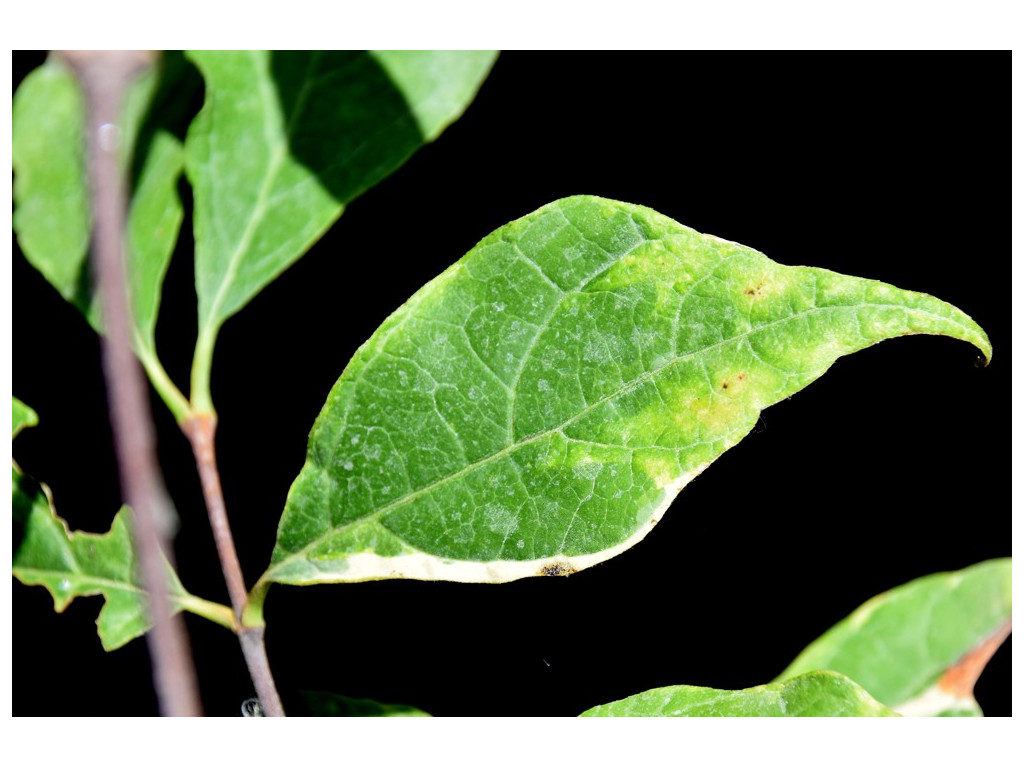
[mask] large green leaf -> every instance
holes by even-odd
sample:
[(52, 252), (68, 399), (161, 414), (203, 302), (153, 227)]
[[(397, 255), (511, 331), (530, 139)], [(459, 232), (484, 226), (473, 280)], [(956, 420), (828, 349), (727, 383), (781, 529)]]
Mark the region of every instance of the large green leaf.
[(823, 374), (837, 358), (888, 338), (911, 333), (943, 334), (971, 342), (989, 357), (991, 347), (983, 331), (961, 311), (933, 297), (819, 269), (781, 266), (749, 248), (695, 232), (649, 209), (592, 197), (577, 197), (555, 202), (494, 232), (393, 314), (356, 353), (330, 394), (310, 436), (307, 461), (289, 494), (272, 560), (258, 591), (271, 581), (300, 584), (399, 577), (500, 582), (527, 576), (567, 574), (611, 557), (643, 539), (682, 487), (751, 430), (762, 409), (798, 391)]
[[(97, 621), (98, 632), (104, 649), (112, 651), (145, 632), (152, 626), (147, 614), (146, 593), (141, 581), (131, 538), (130, 511), (126, 506), (115, 516), (110, 531), (101, 535), (70, 531), (65, 521), (56, 514), (48, 488), (24, 474), (15, 464), (12, 469), (12, 507), (15, 533), (13, 550), (13, 574), (25, 585), (44, 585), (53, 597), (55, 610), (61, 613), (74, 598), (100, 594), (106, 599)], [(230, 628), (234, 627), (234, 617), (230, 608), (195, 597), (185, 590), (170, 565), (165, 560), (168, 593), (173, 611), (187, 610)]]
[(466, 108), (492, 64), (495, 52), (425, 51), (315, 52), (190, 52), (206, 82), (206, 104), (190, 129), (186, 143), (186, 170), (195, 192), (196, 289), (199, 301), (199, 337), (193, 371), (193, 401), (200, 410), (212, 408), (207, 390), (213, 346), (220, 325), (305, 252), (341, 214), (343, 206), (400, 166), (419, 146), (433, 139)]
[[(85, 158), (84, 102), (74, 75), (53, 56), (25, 79), (15, 96), (13, 122), (14, 197), (15, 201), (14, 226), (24, 255), (65, 298), (80, 309), (93, 327), (102, 332), (102, 322), (91, 282), (88, 258), (90, 220)], [(154, 336), (163, 283), (184, 213), (176, 186), (184, 165), (182, 142), (174, 135), (172, 118), (181, 119), (170, 107), (176, 101), (184, 102), (199, 76), (189, 70), (180, 54), (168, 53), (160, 70), (149, 71), (127, 90), (118, 137), (121, 162), (127, 172), (131, 167), (134, 184), (127, 220), (126, 261), (133, 317), (133, 344), (157, 390), (180, 419), (188, 407), (157, 359)]]
[(674, 686), (654, 689), (617, 701), (595, 707), (583, 713), (582, 717), (798, 717), (899, 716), (895, 712), (876, 701), (862, 688), (851, 680), (835, 672), (817, 671), (791, 680), (735, 691), (689, 686)]
[(978, 674), (1008, 632), (1012, 611), (1011, 559), (991, 560), (959, 571), (926, 576), (874, 597), (809, 645), (777, 679), (789, 679), (816, 669), (832, 669), (857, 681), (878, 700), (907, 715), (982, 714), (971, 692)]

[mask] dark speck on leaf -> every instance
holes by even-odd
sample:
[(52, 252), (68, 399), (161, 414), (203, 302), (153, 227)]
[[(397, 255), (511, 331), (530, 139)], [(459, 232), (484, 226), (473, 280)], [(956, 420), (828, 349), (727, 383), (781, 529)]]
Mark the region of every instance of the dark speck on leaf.
[(540, 575), (547, 576), (568, 576), (575, 572), (575, 570), (558, 564), (554, 564), (541, 568)]

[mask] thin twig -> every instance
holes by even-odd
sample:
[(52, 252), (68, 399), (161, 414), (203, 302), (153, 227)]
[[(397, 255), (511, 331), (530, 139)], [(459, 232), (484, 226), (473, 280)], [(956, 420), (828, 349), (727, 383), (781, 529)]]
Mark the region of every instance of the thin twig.
[(237, 619), (240, 644), (264, 714), (273, 717), (285, 715), (271, 672), (265, 649), (263, 627), (246, 626), (242, 618), (247, 599), (247, 592), (229, 524), (219, 476), (214, 445), (217, 421), (212, 414), (196, 414), (182, 422), (181, 427), (192, 446), (214, 538), (233, 609)]
[(246, 627), (242, 626), (239, 635), (240, 642), (263, 712), (263, 716), (272, 717), (284, 717), (285, 713), (279, 697), (271, 671), (266, 653), (263, 627)]
[(131, 325), (124, 260), (126, 201), (123, 175), (118, 163), (117, 142), (121, 103), (126, 88), (154, 59), (153, 53), (138, 51), (65, 51), (60, 54), (73, 67), (84, 89), (87, 123), (87, 159), (93, 207), (92, 263), (103, 310), (105, 334), (102, 347), (109, 408), (123, 497), (133, 510), (133, 528), (136, 549), (154, 630), (146, 635), (154, 671), (154, 681), (161, 714), (173, 716), (197, 716), (202, 714), (197, 682), (182, 616), (171, 615), (163, 554), (172, 552), (164, 540), (171, 527), (170, 506), (155, 453), (155, 441), (145, 378), (130, 346)]

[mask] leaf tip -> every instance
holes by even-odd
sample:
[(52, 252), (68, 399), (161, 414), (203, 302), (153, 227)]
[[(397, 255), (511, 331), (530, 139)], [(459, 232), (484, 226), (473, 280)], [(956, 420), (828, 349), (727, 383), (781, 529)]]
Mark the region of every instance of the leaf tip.
[(36, 426), (38, 425), (38, 415), (34, 410), (16, 397), (12, 397), (12, 439), (18, 435), (23, 429)]

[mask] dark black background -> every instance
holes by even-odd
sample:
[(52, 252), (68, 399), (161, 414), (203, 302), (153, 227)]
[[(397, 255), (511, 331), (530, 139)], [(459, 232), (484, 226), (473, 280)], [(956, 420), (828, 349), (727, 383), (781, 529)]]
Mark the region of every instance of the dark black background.
[[(501, 586), (406, 582), (273, 588), (266, 606), (268, 653), (287, 707), (298, 689), (315, 688), (419, 706), (436, 715), (574, 715), (595, 704), (658, 686), (683, 683), (728, 688), (758, 685), (775, 676), (807, 643), (870, 596), (912, 578), (1010, 554), (1010, 55), (1002, 54), (505, 53), (463, 118), (397, 172), (355, 202), (314, 249), (223, 327), (214, 361), (213, 392), (220, 416), (218, 448), (225, 495), (247, 580), (254, 581), (268, 561), (288, 487), (303, 463), (307, 434), (330, 388), (356, 347), (412, 293), (494, 229), (557, 198), (584, 192), (647, 205), (691, 227), (755, 247), (781, 263), (821, 266), (934, 294), (961, 307), (989, 332), (996, 353), (990, 367), (976, 367), (977, 351), (960, 341), (908, 336), (843, 359), (809, 389), (765, 412), (756, 431), (686, 488), (654, 533), (626, 554), (569, 578), (529, 579)], [(19, 437), (14, 454), (25, 471), (52, 486), (59, 512), (76, 528), (104, 532), (120, 502), (95, 335), (14, 247), (13, 392), (39, 411), (41, 425)], [(106, 654), (92, 626), (101, 599), (78, 600), (59, 616), (43, 588), (13, 584), (13, 702), (15, 714), (154, 714), (156, 709), (144, 641)], [(176, 547), (181, 580), (195, 594), (227, 602), (189, 448), (162, 404), (154, 397), (161, 461), (182, 521)], [(219, 627), (190, 616), (187, 620), (207, 713), (232, 716), (251, 691), (236, 639)], [(157, 347), (173, 379), (186, 385), (196, 330), (189, 219), (165, 286)], [(989, 715), (1010, 715), (1010, 642), (993, 659), (976, 692)], [(15, 53), (15, 85), (43, 57)]]

